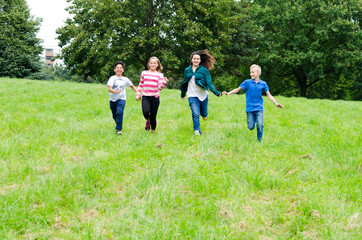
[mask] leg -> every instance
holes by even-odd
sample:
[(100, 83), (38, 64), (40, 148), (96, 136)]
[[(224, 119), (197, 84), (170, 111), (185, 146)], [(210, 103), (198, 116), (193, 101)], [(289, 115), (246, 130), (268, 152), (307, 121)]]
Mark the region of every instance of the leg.
[(112, 116), (115, 122), (116, 122), (116, 116), (117, 106), (117, 102), (114, 102), (110, 101), (110, 107), (112, 114)]
[(160, 102), (160, 99), (155, 97), (152, 97), (151, 103), (150, 118), (151, 130), (155, 131), (157, 124), (156, 118)]
[(144, 118), (145, 118), (148, 122), (150, 118), (151, 104), (149, 98), (150, 97), (143, 96), (142, 99), (142, 110)]
[(260, 143), (262, 141), (263, 131), (263, 111), (259, 111), (257, 112), (256, 113), (256, 117), (257, 133), (257, 138)]
[(255, 117), (254, 112), (247, 112), (247, 122), (248, 128), (249, 130), (253, 130), (255, 128), (255, 124), (256, 120)]
[(200, 114), (204, 119), (207, 118), (208, 114), (208, 96), (205, 100), (200, 102)]
[(194, 131), (199, 131), (201, 134), (200, 123), (199, 117), (200, 115), (200, 102), (198, 98), (196, 97), (192, 97), (188, 98), (190, 108), (191, 108), (193, 124)]
[(116, 121), (117, 127), (116, 125), (116, 130), (122, 130), (123, 120), (124, 109), (126, 104), (126, 101), (124, 100), (118, 100), (117, 103), (116, 117)]

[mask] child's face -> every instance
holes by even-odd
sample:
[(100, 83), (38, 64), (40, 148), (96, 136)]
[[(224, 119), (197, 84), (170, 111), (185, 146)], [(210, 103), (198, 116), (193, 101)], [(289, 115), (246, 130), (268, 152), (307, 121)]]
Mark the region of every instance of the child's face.
[(250, 75), (253, 80), (254, 78), (254, 80), (259, 78), (261, 74), (260, 73), (256, 68), (251, 68), (250, 71)]
[(151, 59), (149, 62), (149, 63), (148, 67), (149, 65), (149, 70), (153, 71), (157, 71), (157, 67), (159, 66), (158, 61), (155, 59)]
[(201, 61), (201, 59), (200, 55), (194, 54), (191, 60), (193, 66), (199, 66), (199, 65)]
[(116, 65), (116, 67), (114, 69), (115, 74), (116, 72), (116, 75), (122, 75), (124, 71), (123, 66), (120, 64)]

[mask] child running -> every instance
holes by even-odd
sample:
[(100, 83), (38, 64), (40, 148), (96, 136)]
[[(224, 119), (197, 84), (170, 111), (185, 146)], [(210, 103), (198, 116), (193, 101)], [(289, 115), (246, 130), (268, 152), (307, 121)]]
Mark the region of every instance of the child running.
[(253, 131), (256, 123), (257, 129), (257, 138), (260, 143), (262, 141), (263, 131), (263, 104), (262, 91), (265, 91), (267, 96), (271, 102), (275, 104), (278, 108), (284, 108), (284, 106), (277, 103), (273, 96), (269, 93), (269, 88), (266, 82), (260, 79), (261, 71), (261, 66), (253, 64), (250, 68), (250, 75), (252, 79), (248, 79), (241, 83), (239, 87), (229, 92), (224, 91), (223, 94), (230, 95), (239, 92), (241, 89), (246, 90), (246, 108), (248, 129)]
[(199, 136), (201, 134), (200, 121), (199, 116), (201, 115), (205, 121), (207, 120), (208, 114), (208, 90), (212, 91), (216, 96), (220, 97), (222, 94), (216, 90), (212, 82), (211, 77), (209, 70), (213, 68), (215, 61), (214, 57), (206, 50), (198, 50), (200, 51), (193, 52), (190, 57), (191, 65), (184, 70), (184, 78), (180, 88), (181, 92), (181, 99), (184, 99), (187, 93), (188, 100), (192, 115), (193, 127), (195, 136)]
[(164, 87), (168, 80), (161, 72), (163, 68), (160, 61), (157, 57), (151, 57), (148, 61), (147, 65), (148, 69), (142, 72), (139, 85), (138, 86), (136, 98), (137, 102), (141, 98), (140, 96), (142, 92), (142, 109), (144, 118), (146, 119), (145, 130), (155, 132), (157, 124), (156, 118), (158, 109), (160, 102), (160, 90)]
[(107, 83), (108, 89), (110, 93), (110, 108), (112, 112), (112, 116), (116, 124), (116, 135), (122, 135), (123, 116), (124, 110), (126, 103), (126, 86), (130, 87), (136, 92), (137, 90), (129, 78), (123, 76), (124, 68), (124, 63), (121, 61), (117, 61), (114, 66), (114, 71), (116, 75), (110, 77)]

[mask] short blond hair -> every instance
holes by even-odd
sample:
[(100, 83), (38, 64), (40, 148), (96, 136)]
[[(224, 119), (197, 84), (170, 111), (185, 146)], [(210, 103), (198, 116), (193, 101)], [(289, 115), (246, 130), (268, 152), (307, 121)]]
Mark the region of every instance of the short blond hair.
[(261, 72), (261, 67), (259, 65), (255, 64), (253, 64), (252, 66), (251, 64), (250, 71), (252, 69), (256, 69), (260, 74)]

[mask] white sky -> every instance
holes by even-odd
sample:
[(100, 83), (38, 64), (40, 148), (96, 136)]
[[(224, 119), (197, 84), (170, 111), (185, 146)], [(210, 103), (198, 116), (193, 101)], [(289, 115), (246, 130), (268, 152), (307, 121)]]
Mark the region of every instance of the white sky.
[(41, 24), (39, 32), (38, 31), (37, 37), (43, 40), (42, 46), (46, 48), (53, 48), (55, 53), (59, 53), (60, 48), (58, 46), (58, 40), (54, 39), (57, 38), (56, 29), (64, 25), (65, 20), (70, 17), (69, 13), (64, 9), (70, 5), (66, 0), (26, 0), (30, 9), (31, 14), (36, 18), (42, 18), (43, 20)]

